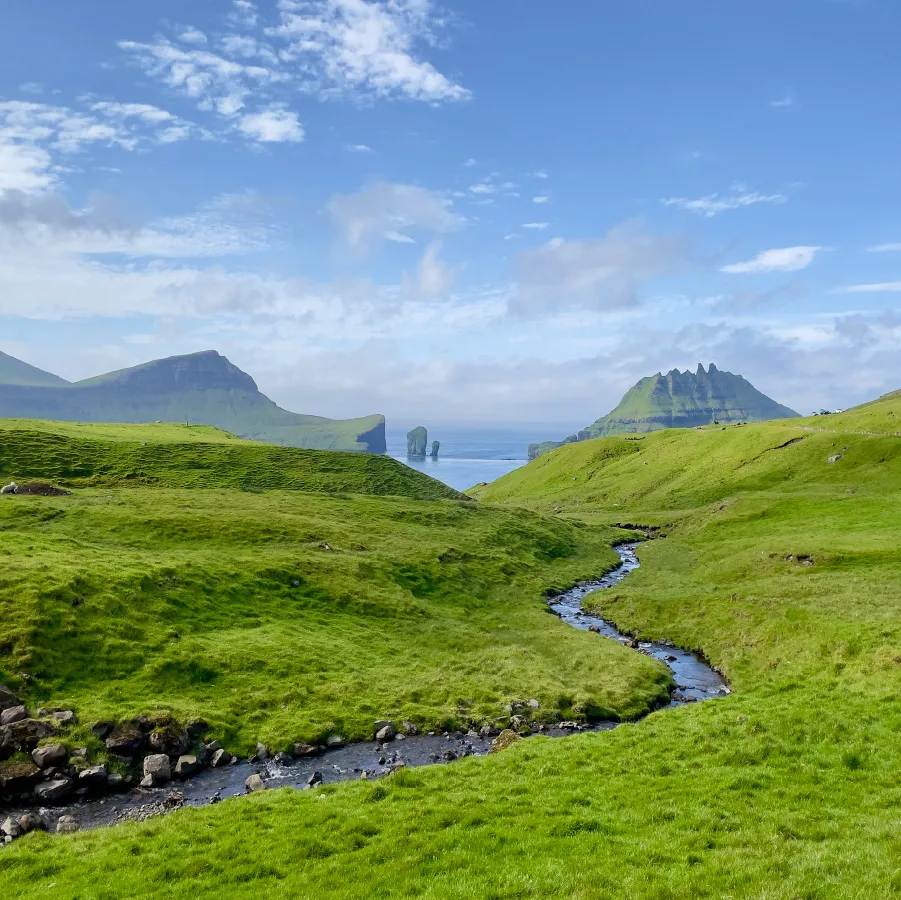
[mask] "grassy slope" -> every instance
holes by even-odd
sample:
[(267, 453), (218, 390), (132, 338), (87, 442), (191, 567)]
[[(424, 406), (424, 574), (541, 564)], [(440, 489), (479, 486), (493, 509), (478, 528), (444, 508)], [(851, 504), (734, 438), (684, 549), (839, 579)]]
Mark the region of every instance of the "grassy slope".
[(65, 380), (57, 376), (39, 369), (4, 353), (0, 352), (0, 385), (31, 385), (62, 386), (68, 384)]
[(282, 447), (234, 438), (226, 433), (203, 426), (155, 425), (82, 425), (75, 423), (46, 423), (29, 420), (0, 420), (0, 477), (21, 482), (36, 478), (50, 479), (69, 486), (137, 484), (177, 487), (212, 487), (258, 489), (280, 489), (404, 496), (427, 500), (459, 497), (452, 489), (387, 457)]
[[(535, 738), (495, 758), (411, 773), (382, 784), (347, 785), (306, 794), (279, 792), (149, 823), (57, 841), (38, 835), (0, 855), (0, 875), (25, 896), (38, 896), (51, 881), (57, 897), (190, 896), (224, 890), (232, 897), (284, 896), (330, 898), (381, 896), (456, 897), (827, 898), (883, 898), (901, 894), (901, 788), (898, 783), (901, 675), (901, 440), (891, 435), (894, 399), (882, 406), (881, 436), (841, 433), (860, 422), (860, 410), (829, 420), (835, 433), (804, 432), (785, 424), (650, 435), (633, 446), (617, 438), (566, 447), (482, 491), (485, 497), (550, 509), (594, 521), (636, 520), (668, 524), (669, 537), (642, 548), (643, 568), (600, 601), (606, 614), (629, 627), (702, 648), (729, 673), (737, 692), (726, 700), (654, 714), (645, 722), (609, 733), (553, 742)], [(814, 566), (799, 565), (798, 554), (812, 556)], [(800, 435), (803, 441), (774, 449)]]
[[(64, 498), (4, 497), (0, 507), (1, 553), (6, 562), (0, 573), (0, 682), (12, 683), (38, 704), (74, 705), (84, 723), (158, 709), (207, 718), (232, 747), (246, 752), (260, 737), (278, 749), (333, 729), (355, 739), (369, 736), (374, 719), (390, 714), (427, 724), (495, 718), (511, 699), (537, 696), (549, 715), (596, 710), (632, 717), (666, 694), (666, 669), (612, 645), (599, 655), (594, 642), (546, 615), (541, 592), (598, 573), (615, 561), (607, 533), (507, 510), (477, 508), (443, 485), (388, 458), (271, 448), (248, 442), (135, 444), (121, 439), (129, 430), (123, 425), (116, 441), (84, 441), (46, 433), (10, 430), (0, 433), (3, 469), (18, 478), (57, 476), (76, 457), (83, 482), (102, 472), (104, 489), (80, 487)], [(251, 483), (259, 493), (233, 489)]]

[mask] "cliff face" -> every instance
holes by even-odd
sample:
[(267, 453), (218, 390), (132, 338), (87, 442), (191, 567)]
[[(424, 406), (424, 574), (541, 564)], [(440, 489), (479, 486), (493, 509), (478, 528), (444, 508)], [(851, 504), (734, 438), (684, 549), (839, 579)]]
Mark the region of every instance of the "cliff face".
[(423, 426), (418, 426), (407, 433), (407, 453), (409, 457), (419, 457), (424, 458), (427, 452), (428, 436), (427, 429)]
[(535, 458), (548, 450), (565, 443), (625, 433), (647, 432), (668, 428), (688, 428), (720, 422), (726, 424), (741, 422), (755, 422), (781, 418), (797, 417), (798, 413), (776, 402), (759, 391), (740, 375), (719, 371), (712, 363), (706, 372), (701, 364), (695, 373), (673, 370), (665, 375), (659, 373), (641, 380), (627, 392), (614, 410), (591, 425), (560, 443), (530, 444), (529, 457)]
[(243, 437), (290, 446), (378, 453), (386, 453), (385, 418), (379, 415), (349, 420), (335, 420), (285, 411), (260, 392), (252, 378), (214, 350), (200, 353), (168, 358), (71, 384), (49, 385), (19, 384), (0, 387), (0, 417), (49, 419), (67, 421), (136, 423), (160, 421), (213, 425)]

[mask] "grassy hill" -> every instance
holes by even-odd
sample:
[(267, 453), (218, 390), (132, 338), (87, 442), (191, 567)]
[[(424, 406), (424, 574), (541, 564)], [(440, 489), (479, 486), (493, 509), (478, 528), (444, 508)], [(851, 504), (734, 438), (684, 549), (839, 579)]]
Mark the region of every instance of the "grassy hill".
[(57, 376), (39, 369), (4, 353), (0, 352), (0, 385), (64, 386), (69, 383)]
[[(897, 861), (901, 828), (901, 705), (901, 438), (896, 436), (897, 396), (826, 419), (647, 434), (636, 440), (609, 438), (563, 447), (480, 491), (479, 516), (510, 516), (508, 527), (540, 528), (581, 541), (600, 523), (628, 522), (662, 526), (667, 537), (641, 547), (642, 568), (596, 601), (604, 614), (626, 628), (700, 649), (730, 677), (735, 693), (723, 700), (655, 713), (639, 724), (559, 741), (534, 738), (495, 757), (402, 774), (380, 784), (347, 784), (306, 793), (276, 792), (145, 823), (54, 840), (37, 834), (0, 853), (0, 878), (15, 895), (73, 897), (99, 896), (98, 883), (113, 895), (190, 897), (218, 891), (234, 897), (276, 896), (469, 898), (753, 898), (757, 900), (884, 898), (901, 894)], [(572, 684), (585, 662), (560, 661), (560, 682)], [(454, 665), (442, 674), (449, 686), (470, 670)], [(485, 684), (496, 672), (490, 665), (470, 677)], [(510, 547), (509, 532), (495, 533), (493, 548)], [(537, 509), (557, 513), (554, 519), (534, 518)], [(600, 638), (588, 654), (608, 652)], [(459, 581), (448, 585), (448, 598), (464, 587)]]
[[(674, 370), (642, 379), (627, 392), (614, 410), (563, 442), (568, 443), (628, 433), (645, 433), (668, 428), (690, 428), (718, 423), (725, 424), (757, 422), (776, 419), (798, 417), (797, 413), (763, 394), (741, 376), (718, 370), (712, 363), (707, 372), (700, 364), (696, 373)], [(562, 443), (546, 443), (529, 445), (529, 458), (533, 459)]]
[(176, 422), (215, 426), (244, 437), (288, 446), (379, 453), (385, 453), (385, 420), (381, 414), (343, 421), (297, 414), (282, 409), (260, 392), (252, 378), (213, 350), (148, 363), (71, 384), (61, 381), (29, 380), (20, 372), (32, 368), (6, 357), (19, 367), (0, 364), (0, 416), (8, 418), (29, 418), (85, 422), (129, 423)]

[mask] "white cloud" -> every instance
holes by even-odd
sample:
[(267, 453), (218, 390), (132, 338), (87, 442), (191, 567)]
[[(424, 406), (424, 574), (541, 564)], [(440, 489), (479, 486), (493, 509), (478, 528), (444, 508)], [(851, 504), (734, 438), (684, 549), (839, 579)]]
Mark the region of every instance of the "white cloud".
[(405, 272), (402, 281), (402, 293), (410, 298), (418, 300), (432, 300), (444, 296), (454, 285), (456, 281), (456, 272), (442, 261), (439, 256), (441, 246), (440, 242), (433, 241), (427, 247), (419, 263), (415, 277), (411, 277)]
[(629, 223), (611, 230), (604, 238), (574, 241), (555, 239), (541, 247), (522, 252), (517, 261), (518, 288), (509, 306), (512, 313), (525, 317), (537, 317), (571, 307), (597, 311), (633, 306), (638, 302), (638, 286), (655, 278), (677, 273), (686, 261), (688, 245), (682, 237), (657, 237), (643, 233), (639, 223)]
[(328, 203), (328, 209), (334, 221), (343, 232), (347, 245), (355, 251), (365, 252), (372, 242), (387, 238), (397, 240), (399, 235), (409, 238), (409, 230), (419, 230), (437, 233), (449, 233), (462, 227), (463, 219), (452, 211), (451, 203), (441, 194), (413, 185), (400, 184), (384, 181), (373, 181), (354, 194), (333, 196)]
[(469, 168), (475, 167), (477, 164), (477, 160), (473, 158), (469, 158), (463, 163), (464, 167)]
[(526, 223), (520, 227), (532, 230), (545, 230), (549, 227), (549, 223), (545, 222), (532, 222)]
[(373, 152), (371, 147), (365, 144), (353, 144), (347, 146), (348, 151), (356, 153), (364, 153), (364, 154)]
[(281, 24), (268, 33), (289, 42), (282, 55), (286, 60), (299, 63), (300, 72), (312, 70), (313, 77), (307, 84), (308, 89), (328, 95), (332, 93), (402, 98), (435, 103), (470, 99), (470, 91), (438, 71), (433, 65), (417, 57), (417, 46), (434, 44), (436, 31), (443, 23), (434, 12), (431, 0), (351, 0), (281, 0)]
[(395, 231), (388, 231), (383, 234), (385, 239), (391, 242), (401, 244), (415, 244), (416, 240), (408, 235)]
[(897, 282), (890, 282), (852, 285), (841, 290), (845, 293), (892, 293), (901, 292), (901, 281)]
[(549, 178), (549, 173), (545, 170), (538, 170), (532, 173), (532, 177), (543, 180)]
[(240, 120), (238, 127), (243, 134), (257, 141), (265, 143), (290, 142), (301, 142), (304, 138), (304, 131), (296, 113), (288, 110), (277, 108), (272, 108), (261, 112), (244, 115)]
[(195, 27), (189, 26), (182, 31), (179, 35), (179, 40), (186, 43), (197, 45), (206, 45), (208, 41), (206, 35), (201, 31)]
[(873, 253), (892, 252), (897, 252), (901, 251), (901, 243), (885, 243), (883, 244), (877, 245), (867, 248), (867, 252)]
[(52, 158), (46, 150), (33, 144), (5, 137), (0, 128), (0, 191), (14, 190), (21, 191), (37, 191), (50, 187), (57, 179), (52, 170)]
[(536, 196), (532, 198), (532, 202), (536, 204), (544, 204), (550, 201), (550, 196)]
[(498, 186), (488, 183), (479, 183), (470, 186), (469, 191), (474, 194), (493, 194), (499, 191)]
[(806, 268), (814, 261), (816, 254), (825, 248), (814, 246), (797, 246), (787, 248), (773, 249), (762, 252), (752, 259), (747, 261), (725, 266), (720, 270), (726, 273), (737, 274), (799, 271)]
[[(764, 194), (754, 191), (743, 190), (727, 195), (721, 195), (717, 193), (694, 199), (682, 197), (661, 198), (660, 202), (667, 206), (674, 206), (707, 217), (713, 217), (722, 212), (759, 204), (781, 204), (786, 202), (788, 198), (781, 194)], [(744, 186), (736, 185), (739, 189)]]

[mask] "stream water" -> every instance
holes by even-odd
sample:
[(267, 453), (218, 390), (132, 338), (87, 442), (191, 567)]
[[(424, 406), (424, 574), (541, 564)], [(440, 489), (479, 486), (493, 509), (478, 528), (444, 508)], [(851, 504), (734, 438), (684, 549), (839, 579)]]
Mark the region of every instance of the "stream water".
[[(226, 767), (206, 770), (189, 780), (162, 788), (142, 789), (39, 811), (52, 831), (60, 816), (72, 816), (80, 829), (99, 827), (131, 819), (140, 820), (185, 806), (203, 806), (246, 793), (245, 782), (252, 773), (262, 775), (267, 788), (293, 787), (299, 789), (315, 788), (318, 784), (378, 777), (395, 770), (399, 765), (414, 767), (449, 762), (465, 756), (483, 756), (491, 749), (493, 737), (481, 737), (473, 733), (448, 735), (428, 734), (397, 738), (389, 744), (356, 743), (328, 751), (315, 758), (292, 761), (286, 766), (271, 760), (261, 763), (240, 762)], [(665, 663), (673, 672), (676, 689), (672, 696), (672, 706), (727, 695), (730, 691), (722, 677), (697, 655), (665, 643), (641, 642), (634, 649)], [(605, 620), (583, 612), (582, 601), (591, 593), (614, 586), (639, 566), (635, 543), (618, 546), (621, 565), (598, 581), (574, 588), (550, 601), (551, 609), (572, 627), (592, 631), (630, 646), (636, 643)], [(565, 737), (578, 732), (615, 729), (617, 722), (588, 725), (545, 726), (539, 733), (551, 737)], [(25, 810), (11, 811), (14, 816)]]

